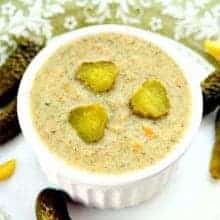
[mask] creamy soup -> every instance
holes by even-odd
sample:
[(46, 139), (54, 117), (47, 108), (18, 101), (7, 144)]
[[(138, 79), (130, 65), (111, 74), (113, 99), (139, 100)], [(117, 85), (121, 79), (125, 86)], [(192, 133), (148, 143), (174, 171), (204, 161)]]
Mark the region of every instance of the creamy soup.
[[(117, 174), (144, 168), (153, 164), (166, 157), (169, 152), (173, 150), (182, 137), (188, 125), (191, 109), (191, 98), (189, 86), (181, 70), (170, 57), (153, 44), (138, 38), (125, 35), (112, 33), (112, 34), (103, 33), (80, 38), (61, 47), (53, 54), (48, 58), (38, 73), (34, 81), (31, 93), (31, 104), (33, 123), (41, 139), (50, 152), (58, 157), (72, 167), (91, 172)], [(157, 119), (146, 118), (133, 114), (129, 106), (129, 100), (134, 92), (143, 82), (149, 78), (159, 80), (165, 87), (170, 104), (169, 114)], [(104, 136), (98, 141), (93, 143), (88, 143), (81, 139), (75, 130), (71, 125), (68, 119), (71, 110), (79, 106), (86, 105), (99, 102), (106, 109), (108, 116), (108, 121), (104, 132)], [(119, 71), (113, 87), (108, 92), (96, 93), (92, 91), (81, 82), (75, 78), (76, 71), (81, 64), (85, 62), (95, 62), (98, 61), (109, 61), (114, 63), (117, 67)]]

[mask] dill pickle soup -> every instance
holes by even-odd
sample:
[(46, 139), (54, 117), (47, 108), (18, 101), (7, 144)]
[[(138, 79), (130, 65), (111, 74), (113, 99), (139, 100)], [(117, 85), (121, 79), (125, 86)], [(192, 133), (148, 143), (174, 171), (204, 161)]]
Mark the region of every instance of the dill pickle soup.
[[(182, 137), (188, 125), (191, 111), (191, 98), (189, 86), (181, 70), (170, 57), (153, 44), (135, 37), (116, 33), (100, 33), (93, 35), (82, 37), (61, 47), (48, 58), (37, 74), (31, 90), (31, 108), (33, 123), (41, 139), (52, 154), (54, 154), (71, 166), (86, 171), (98, 173), (118, 174), (141, 169), (154, 164), (162, 159), (173, 150)], [(163, 86), (169, 101), (169, 111), (165, 111), (163, 116), (156, 118), (134, 113), (131, 104), (131, 98), (147, 80), (157, 81)], [(94, 65), (94, 74), (103, 74), (99, 63), (107, 63), (107, 68), (114, 72), (114, 78), (103, 79), (109, 88), (98, 91), (94, 91), (93, 87), (98, 85), (103, 89), (98, 76), (95, 81), (81, 76), (76, 77), (79, 70), (87, 68), (81, 68), (83, 64)], [(82, 112), (89, 109), (89, 118), (85, 119)], [(90, 129), (89, 125), (98, 127), (97, 132)], [(104, 125), (100, 117), (100, 109), (105, 120)], [(74, 112), (73, 118), (69, 118)], [(94, 138), (98, 131), (98, 136)], [(116, 66), (117, 71), (113, 70)], [(96, 140), (91, 142), (87, 140)]]

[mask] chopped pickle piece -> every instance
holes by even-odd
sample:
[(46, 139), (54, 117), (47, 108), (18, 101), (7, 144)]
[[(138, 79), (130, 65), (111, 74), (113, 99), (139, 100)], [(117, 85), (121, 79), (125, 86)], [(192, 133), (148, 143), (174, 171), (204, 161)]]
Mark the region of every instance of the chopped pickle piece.
[(80, 80), (87, 86), (91, 89), (96, 92), (103, 92), (107, 91), (111, 89), (115, 81), (116, 77), (118, 73), (118, 70), (115, 64), (111, 62), (107, 61), (99, 61), (97, 62), (86, 62), (81, 64), (76, 73), (76, 79)]
[(95, 142), (99, 140), (103, 137), (104, 133), (104, 131), (108, 118), (107, 114), (105, 110), (101, 105), (97, 104), (92, 104), (90, 105), (77, 107), (70, 112), (69, 120), (72, 126), (76, 131), (81, 138), (86, 142), (90, 143), (91, 142)]
[(163, 85), (159, 81), (155, 80), (151, 79), (153, 80), (147, 80), (139, 87), (130, 100), (130, 105), (131, 109), (134, 113), (143, 117), (147, 117), (155, 119), (159, 118), (167, 114), (169, 110), (170, 106), (169, 100), (167, 96), (167, 93)]
[(16, 164), (16, 160), (14, 159), (7, 161), (2, 164), (0, 164), (0, 181), (6, 180), (12, 176), (15, 170)]
[(211, 176), (215, 179), (220, 179), (220, 108), (217, 113), (215, 125), (215, 141), (214, 146), (210, 163), (210, 172)]

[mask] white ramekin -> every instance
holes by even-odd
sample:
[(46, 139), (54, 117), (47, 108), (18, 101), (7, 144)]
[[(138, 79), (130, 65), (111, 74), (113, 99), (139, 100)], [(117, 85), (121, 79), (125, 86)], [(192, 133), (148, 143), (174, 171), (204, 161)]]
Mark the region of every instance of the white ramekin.
[[(192, 139), (199, 127), (201, 121), (202, 109), (202, 99), (199, 80), (196, 75), (196, 65), (190, 60), (189, 56), (183, 56), (180, 50), (185, 48), (168, 39), (156, 34), (135, 28), (121, 25), (99, 25), (80, 29), (60, 36), (53, 39), (33, 60), (27, 69), (21, 82), (18, 95), (18, 114), (21, 127), (25, 137), (33, 147), (43, 171), (44, 171), (50, 181), (55, 184), (61, 189), (65, 190), (73, 199), (81, 202), (89, 206), (101, 208), (121, 208), (135, 205), (152, 197), (157, 192), (161, 190), (168, 180), (176, 163), (187, 149)], [(33, 125), (30, 110), (30, 91), (36, 74), (41, 66), (53, 52), (62, 45), (81, 37), (102, 32), (109, 33), (115, 32), (139, 37), (156, 44), (171, 57), (173, 58), (183, 71), (190, 86), (192, 97), (192, 111), (188, 128), (180, 142), (173, 151), (155, 165), (151, 166), (139, 171), (118, 175), (100, 175), (88, 173), (84, 171), (80, 171), (67, 165), (60, 159), (50, 153), (44, 145), (39, 137), (37, 132)]]

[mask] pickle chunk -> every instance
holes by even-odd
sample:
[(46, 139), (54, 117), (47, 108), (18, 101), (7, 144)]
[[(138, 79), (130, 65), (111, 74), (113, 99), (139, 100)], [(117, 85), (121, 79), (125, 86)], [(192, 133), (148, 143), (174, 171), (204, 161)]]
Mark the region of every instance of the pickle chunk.
[(159, 81), (155, 80), (151, 79), (153, 80), (146, 80), (135, 92), (130, 100), (130, 107), (133, 113), (143, 117), (146, 117), (156, 119), (161, 117), (167, 114), (169, 110), (170, 106), (169, 99), (168, 99), (166, 90), (164, 86)]
[(80, 137), (82, 139), (86, 142), (90, 143), (92, 142), (96, 142), (102, 138), (104, 134), (104, 131), (108, 118), (107, 114), (105, 110), (101, 105), (97, 104), (92, 104), (90, 105), (77, 107), (71, 111), (69, 116), (69, 120), (72, 126)]
[(115, 81), (116, 77), (118, 73), (118, 70), (115, 64), (111, 62), (105, 61), (99, 61), (97, 62), (86, 62), (81, 64), (76, 73), (76, 79), (78, 79), (81, 81), (88, 87), (95, 92), (103, 92), (107, 91), (111, 89)]
[(14, 173), (16, 166), (16, 161), (17, 160), (13, 159), (11, 160), (10, 160), (2, 164), (0, 164), (0, 181), (6, 180), (11, 177)]

